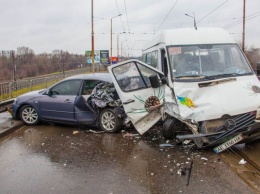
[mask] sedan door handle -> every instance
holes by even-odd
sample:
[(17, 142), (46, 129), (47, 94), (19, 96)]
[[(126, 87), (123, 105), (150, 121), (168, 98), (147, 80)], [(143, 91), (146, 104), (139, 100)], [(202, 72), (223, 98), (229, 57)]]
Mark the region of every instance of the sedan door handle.
[(132, 99), (128, 99), (125, 103), (124, 101), (123, 104), (127, 104), (135, 102), (136, 101)]
[(71, 103), (73, 102), (68, 99), (67, 99), (63, 102), (67, 103)]

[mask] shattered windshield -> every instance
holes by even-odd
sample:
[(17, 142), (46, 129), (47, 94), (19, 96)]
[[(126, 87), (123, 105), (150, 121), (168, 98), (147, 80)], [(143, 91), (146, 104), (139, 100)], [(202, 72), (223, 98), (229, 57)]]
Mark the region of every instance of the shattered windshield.
[(215, 79), (225, 77), (230, 77), (248, 75), (253, 74), (253, 73), (249, 65), (245, 59), (239, 48), (236, 44), (224, 44), (218, 45), (209, 44), (205, 45), (178, 46), (170, 46), (167, 48), (169, 56), (169, 60), (172, 72), (173, 78), (174, 80), (183, 79)]

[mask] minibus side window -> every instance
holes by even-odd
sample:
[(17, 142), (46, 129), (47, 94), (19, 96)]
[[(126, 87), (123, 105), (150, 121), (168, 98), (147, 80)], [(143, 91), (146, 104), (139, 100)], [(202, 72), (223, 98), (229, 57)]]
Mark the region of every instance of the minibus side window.
[(158, 51), (153, 51), (151, 55), (151, 66), (154, 66), (152, 67), (157, 68), (158, 62)]
[(146, 88), (151, 87), (151, 84), (148, 76), (156, 74), (159, 76), (157, 72), (149, 68), (148, 68), (137, 62), (130, 62), (113, 68), (112, 70), (116, 80), (117, 80), (119, 86), (122, 91), (127, 92)]
[(147, 53), (146, 60), (146, 64), (151, 65), (151, 52), (149, 53)]
[(146, 62), (146, 54), (143, 54), (142, 56), (142, 60), (145, 64)]

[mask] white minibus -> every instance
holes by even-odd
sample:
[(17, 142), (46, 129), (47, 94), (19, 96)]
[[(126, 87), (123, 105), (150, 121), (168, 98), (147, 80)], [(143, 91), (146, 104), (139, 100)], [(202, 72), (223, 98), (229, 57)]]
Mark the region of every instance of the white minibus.
[(210, 146), (224, 142), (214, 150), (218, 153), (238, 142), (252, 141), (260, 137), (258, 119), (260, 112), (260, 83), (241, 49), (231, 35), (224, 30), (219, 28), (183, 28), (183, 29), (165, 30), (144, 46), (142, 56), (143, 62), (163, 72), (167, 81), (164, 106), (166, 119), (163, 125), (163, 135), (167, 138), (176, 138), (182, 140), (189, 139), (194, 140), (198, 147)]

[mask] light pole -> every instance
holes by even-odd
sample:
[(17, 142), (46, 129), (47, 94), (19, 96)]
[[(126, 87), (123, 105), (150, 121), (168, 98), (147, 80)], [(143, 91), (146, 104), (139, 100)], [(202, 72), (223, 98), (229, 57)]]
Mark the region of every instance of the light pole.
[(14, 62), (15, 62), (15, 51), (13, 50), (9, 51), (11, 52), (13, 67), (13, 80), (15, 83), (16, 79), (16, 66)]
[(193, 16), (189, 15), (190, 14), (185, 14), (185, 15), (194, 19), (194, 27), (196, 31), (197, 29), (196, 21), (195, 16), (193, 12)]
[(121, 42), (121, 63), (122, 61), (122, 55), (123, 57), (122, 53), (122, 49), (123, 47), (122, 46), (123, 42), (128, 41), (126, 40), (125, 40)]
[(246, 0), (243, 0), (243, 26), (242, 41), (242, 51), (245, 52), (245, 11), (246, 7), (245, 9)]
[(117, 57), (119, 61), (119, 35), (122, 34), (127, 33), (125, 32), (120, 32), (122, 33), (118, 33), (117, 36)]
[(65, 56), (62, 50), (61, 51), (61, 59), (62, 67), (62, 71), (63, 77), (65, 74), (64, 70)]
[(15, 63), (16, 59), (19, 59), (20, 58), (19, 54), (16, 58), (15, 55), (15, 51), (13, 50), (10, 50), (6, 51), (1, 51), (2, 56), (4, 56), (11, 57), (12, 59), (13, 73), (12, 72), (13, 81), (16, 82), (16, 67)]
[(92, 39), (92, 50), (91, 54), (92, 62), (92, 72), (94, 73), (95, 72), (94, 63), (95, 65), (94, 60), (94, 30), (93, 15), (93, 0), (91, 0), (91, 19), (92, 31), (91, 35)]
[(112, 64), (112, 59), (111, 61), (112, 55), (112, 19), (116, 17), (120, 16), (123, 14), (118, 14), (120, 15), (117, 15), (111, 18), (111, 42), (110, 55), (110, 64)]

